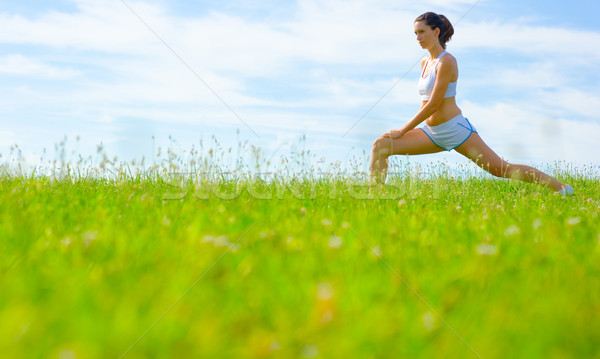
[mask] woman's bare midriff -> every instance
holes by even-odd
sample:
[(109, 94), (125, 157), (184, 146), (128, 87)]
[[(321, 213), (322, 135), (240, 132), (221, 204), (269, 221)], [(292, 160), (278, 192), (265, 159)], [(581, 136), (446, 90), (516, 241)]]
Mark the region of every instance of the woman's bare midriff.
[[(441, 104), (436, 112), (428, 118), (426, 120), (427, 125), (432, 126), (436, 126), (441, 124), (455, 117), (461, 113), (461, 111), (456, 104), (455, 97), (451, 97), (443, 99)], [(428, 101), (423, 101), (422, 107), (426, 105)]]

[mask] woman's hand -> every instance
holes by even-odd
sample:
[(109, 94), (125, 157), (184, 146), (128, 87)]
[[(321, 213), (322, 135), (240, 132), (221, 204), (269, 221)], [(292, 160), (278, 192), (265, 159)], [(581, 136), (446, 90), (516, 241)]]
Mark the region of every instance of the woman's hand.
[(392, 139), (396, 139), (401, 137), (407, 132), (402, 129), (393, 129), (395, 130), (391, 130), (385, 133), (382, 137), (388, 137)]

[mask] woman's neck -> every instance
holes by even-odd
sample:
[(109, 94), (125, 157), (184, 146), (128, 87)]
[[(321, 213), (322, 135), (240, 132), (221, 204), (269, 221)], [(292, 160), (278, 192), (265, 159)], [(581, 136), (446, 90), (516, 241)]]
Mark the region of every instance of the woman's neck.
[(443, 47), (439, 44), (436, 45), (430, 49), (429, 48), (430, 55), (432, 59), (440, 57), (438, 56), (445, 51)]

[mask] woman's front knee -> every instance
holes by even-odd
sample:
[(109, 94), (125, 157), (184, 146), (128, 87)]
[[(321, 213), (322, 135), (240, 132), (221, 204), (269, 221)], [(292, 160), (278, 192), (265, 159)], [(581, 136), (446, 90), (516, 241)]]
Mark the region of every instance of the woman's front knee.
[(374, 141), (373, 145), (376, 146), (380, 146), (389, 139), (388, 137), (380, 136)]
[(373, 151), (378, 153), (384, 151), (385, 151), (385, 149), (389, 147), (389, 138), (386, 138), (382, 136), (376, 139), (373, 144)]

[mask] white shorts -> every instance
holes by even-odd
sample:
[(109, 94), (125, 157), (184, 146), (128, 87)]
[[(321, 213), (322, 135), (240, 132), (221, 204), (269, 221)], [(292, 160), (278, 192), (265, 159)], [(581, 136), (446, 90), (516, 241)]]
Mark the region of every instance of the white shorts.
[(471, 125), (467, 118), (463, 117), (462, 113), (455, 117), (437, 126), (432, 126), (426, 125), (420, 129), (430, 138), (435, 145), (449, 151), (461, 145), (470, 137), (472, 133), (477, 133), (476, 129)]

